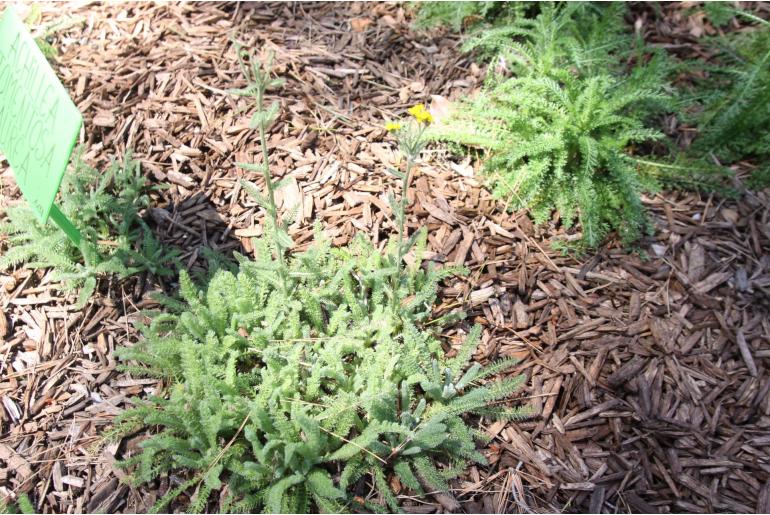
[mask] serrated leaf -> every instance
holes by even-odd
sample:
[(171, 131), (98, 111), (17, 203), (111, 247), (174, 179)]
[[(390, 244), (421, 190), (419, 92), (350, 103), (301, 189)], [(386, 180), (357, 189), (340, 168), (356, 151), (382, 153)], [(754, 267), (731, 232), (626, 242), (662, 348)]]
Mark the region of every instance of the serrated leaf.
[(265, 117), (264, 118), (264, 113), (260, 111), (256, 111), (252, 116), (249, 123), (249, 128), (251, 129), (255, 129), (259, 127), (262, 123)]
[(279, 180), (272, 183), (273, 188), (276, 192), (285, 187), (289, 184), (296, 181), (297, 180), (290, 176)]
[(220, 476), (223, 470), (223, 465), (220, 463), (213, 467), (204, 475), (203, 480), (207, 487), (213, 490), (218, 490), (222, 485), (220, 478)]
[(290, 236), (285, 230), (276, 227), (274, 235), (276, 241), (282, 248), (286, 249), (290, 249), (293, 247), (294, 243)]
[(401, 453), (401, 455), (415, 455), (420, 453), (423, 449), (420, 447), (416, 445), (411, 445), (413, 446), (406, 447)]
[(333, 480), (327, 471), (321, 470), (316, 468), (309, 473), (307, 477), (309, 487), (314, 494), (327, 499), (340, 499), (345, 498), (345, 493), (341, 490), (334, 486)]
[(241, 185), (244, 190), (259, 206), (265, 209), (269, 209), (269, 204), (267, 199), (254, 184), (244, 180), (241, 180)]
[(422, 493), (422, 488), (418, 480), (412, 471), (408, 462), (400, 460), (394, 464), (394, 471), (402, 483), (407, 487), (419, 493)]
[(304, 478), (298, 474), (294, 474), (294, 475), (282, 478), (274, 484), (267, 490), (266, 503), (266, 511), (270, 513), (281, 513), (286, 490), (287, 490), (293, 486), (303, 482)]
[(402, 249), (402, 253), (405, 254), (414, 246), (417, 240), (422, 234), (422, 230), (415, 231), (404, 245)]
[(406, 177), (405, 173), (391, 167), (386, 167), (386, 171), (391, 174), (402, 180), (404, 180)]
[(78, 299), (75, 306), (76, 308), (81, 309), (84, 307), (95, 290), (97, 281), (95, 277), (88, 277), (85, 281), (78, 296)]
[[(265, 167), (261, 164), (257, 164), (247, 163), (236, 162), (236, 166), (237, 166), (246, 170), (259, 172), (262, 173)], [(242, 183), (244, 182), (243, 180)]]
[(229, 89), (226, 91), (230, 94), (238, 96), (252, 96), (254, 93), (253, 88), (249, 87), (247, 88), (237, 89)]
[(280, 108), (280, 102), (276, 100), (272, 102), (268, 109), (265, 112), (265, 117), (266, 125), (270, 125), (276, 118), (279, 112)]

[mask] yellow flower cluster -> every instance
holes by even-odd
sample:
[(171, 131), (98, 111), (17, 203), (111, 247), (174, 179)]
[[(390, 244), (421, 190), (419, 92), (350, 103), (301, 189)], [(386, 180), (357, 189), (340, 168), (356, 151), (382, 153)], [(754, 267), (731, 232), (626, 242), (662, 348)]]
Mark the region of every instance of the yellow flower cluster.
[(408, 113), (411, 115), (420, 123), (427, 125), (434, 121), (433, 117), (429, 111), (425, 108), (424, 104), (417, 104), (409, 109), (408, 108)]
[[(420, 124), (427, 125), (431, 124), (434, 120), (434, 118), (424, 105), (424, 104), (419, 103), (408, 109), (408, 113)], [(404, 126), (402, 122), (390, 121), (385, 124), (385, 129), (389, 132), (396, 132), (401, 130)]]

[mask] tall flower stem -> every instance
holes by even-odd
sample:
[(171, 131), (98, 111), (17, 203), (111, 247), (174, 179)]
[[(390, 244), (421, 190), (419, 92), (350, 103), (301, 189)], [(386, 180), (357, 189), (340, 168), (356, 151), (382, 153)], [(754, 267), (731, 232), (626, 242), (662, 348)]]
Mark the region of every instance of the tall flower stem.
[[(267, 137), (266, 116), (262, 115), (258, 125), (262, 156), (262, 171), (266, 186), (268, 203), (268, 213), (272, 221), (274, 231), (278, 230), (280, 226), (275, 198), (275, 190), (270, 173), (269, 164), (269, 158), (267, 142)], [(257, 102), (258, 108), (263, 115), (265, 113), (264, 106), (264, 100), (265, 86), (257, 87)], [(285, 269), (285, 263), (284, 248), (276, 238), (275, 244), (277, 248), (278, 259), (283, 273)]]
[[(267, 141), (268, 130), (277, 117), (280, 106), (279, 102), (275, 102), (267, 109), (265, 105), (265, 94), (270, 88), (279, 86), (284, 83), (282, 79), (271, 77), (271, 57), (263, 64), (252, 55), (242, 51), (241, 47), (236, 42), (236, 50), (240, 66), (247, 83), (246, 88), (229, 91), (234, 95), (252, 97), (256, 105), (256, 110), (249, 125), (251, 129), (258, 129), (262, 159), (262, 164), (237, 163), (239, 167), (261, 173), (265, 182), (266, 194), (260, 193), (252, 183), (241, 181), (245, 189), (267, 213), (265, 224), (266, 228), (266, 236), (270, 237), (273, 248), (277, 255), (278, 267), (277, 271), (283, 290), (287, 285), (288, 270), (285, 253), (293, 244), (283, 223), (280, 219), (275, 199), (276, 184), (272, 181), (269, 163), (269, 151)], [(248, 64), (244, 59), (246, 55), (250, 56)]]
[[(393, 206), (398, 222), (398, 231), (396, 257), (396, 270), (392, 280), (393, 295), (392, 300), (392, 308), (395, 314), (400, 309), (398, 292), (404, 277), (404, 267), (403, 260), (410, 246), (407, 236), (406, 213), (409, 202), (408, 191), (414, 166), (425, 144), (424, 135), (429, 120), (425, 118), (424, 109), (416, 111), (421, 117), (415, 116), (418, 120), (403, 128), (400, 124), (396, 124), (400, 149), (406, 160), (404, 173), (400, 176), (402, 180), (401, 199)], [(409, 114), (414, 114), (411, 109)]]
[(407, 193), (414, 161), (414, 156), (407, 154), (405, 170), (402, 180), (401, 197), (397, 207), (398, 211), (396, 214), (399, 224), (397, 244), (397, 249), (396, 272), (392, 279), (393, 299), (393, 309), (396, 313), (398, 309), (398, 297), (397, 293), (401, 282), (402, 276), (403, 259), (405, 255), (406, 251), (405, 239), (406, 235), (406, 209), (409, 201)]

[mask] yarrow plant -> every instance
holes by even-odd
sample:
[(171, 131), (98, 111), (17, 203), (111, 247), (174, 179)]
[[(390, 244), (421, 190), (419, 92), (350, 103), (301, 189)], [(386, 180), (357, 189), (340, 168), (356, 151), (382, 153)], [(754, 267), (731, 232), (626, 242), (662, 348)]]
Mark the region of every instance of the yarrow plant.
[(518, 1), (514, 2), (486, 1), (419, 1), (409, 3), (415, 12), (414, 25), (417, 29), (430, 28), (445, 25), (455, 31), (460, 31), (461, 29), (472, 30), (486, 22), (492, 22), (497, 25), (506, 20), (518, 17), (523, 17), (528, 9), (537, 2)]
[(230, 91), (233, 95), (252, 97), (257, 108), (250, 121), (250, 129), (258, 129), (262, 162), (257, 165), (246, 163), (238, 163), (238, 167), (262, 173), (265, 184), (266, 194), (264, 195), (252, 184), (246, 181), (241, 181), (242, 186), (248, 193), (267, 213), (267, 222), (266, 233), (274, 247), (273, 249), (279, 262), (283, 263), (286, 251), (294, 245), (288, 234), (288, 228), (293, 222), (294, 214), (282, 219), (279, 216), (275, 199), (275, 191), (284, 185), (280, 182), (274, 182), (270, 174), (267, 140), (267, 132), (278, 116), (280, 105), (279, 101), (273, 101), (269, 107), (265, 108), (265, 98), (268, 90), (277, 88), (283, 85), (284, 79), (272, 77), (272, 54), (263, 62), (251, 56), (236, 44), (236, 50), (240, 67), (248, 86), (244, 88)]
[[(401, 199), (397, 201), (393, 195), (389, 194), (389, 201), (398, 225), (396, 266), (397, 270), (393, 277), (394, 290), (399, 279), (404, 256), (414, 244), (414, 238), (419, 237), (417, 232), (412, 240), (406, 241), (406, 213), (408, 202), (407, 190), (411, 182), (414, 165), (423, 150), (426, 143), (425, 133), (427, 128), (433, 121), (433, 117), (423, 104), (417, 104), (407, 110), (412, 118), (401, 122), (391, 121), (387, 122), (385, 126), (386, 130), (394, 135), (399, 145), (400, 150), (406, 160), (404, 171), (389, 169), (393, 174), (401, 180)], [(393, 308), (396, 309), (396, 296), (393, 296)]]
[[(475, 441), (487, 438), (467, 425), (463, 414), (508, 419), (521, 415), (518, 409), (505, 406), (522, 381), (521, 376), (494, 380), (516, 362), (504, 359), (486, 367), (470, 362), (480, 340), (480, 328), (471, 329), (454, 357), (447, 358), (437, 334), (425, 328), (442, 329), (441, 319), (431, 320), (438, 282), (455, 271), (421, 266), (426, 233), (420, 231), (409, 240), (415, 251), (415, 263), (406, 267), (399, 266), (409, 245), (403, 243), (403, 231), (397, 244), (390, 243), (383, 254), (361, 236), (344, 248), (332, 248), (317, 229), (316, 244), (306, 251), (292, 255), (282, 253), (289, 248), (270, 190), (277, 188), (269, 173), (266, 144), (262, 148), (267, 195), (263, 195), (254, 187), (247, 190), (265, 209), (273, 230), (255, 242), (255, 259), (238, 256), (238, 270), (218, 270), (205, 287), (196, 286), (183, 270), (180, 282), (181, 302), (174, 302), (165, 314), (153, 314), (149, 326), (142, 327), (143, 339), (120, 352), (124, 371), (162, 379), (168, 388), (140, 401), (119, 418), (115, 433), (152, 426), (158, 433), (141, 443), (141, 452), (121, 462), (137, 485), (173, 472), (183, 480), (167, 491), (153, 509), (160, 512), (183, 495), (191, 512), (295, 512), (400, 511), (393, 485), (417, 495), (449, 489), (449, 481), (461, 473), (468, 462), (486, 462)], [(431, 118), (423, 106), (412, 110), (414, 121), (395, 129), (407, 155), (404, 188), (423, 143), (422, 132)], [(271, 81), (270, 73), (246, 75), (255, 99), (264, 99), (259, 81)], [(262, 142), (268, 125), (264, 107), (258, 103), (255, 124)]]
[(26, 493), (20, 493), (17, 497), (15, 502), (13, 502), (9, 499), (0, 498), (0, 514), (14, 514), (18, 513), (25, 514), (32, 514), (36, 513), (35, 507)]
[(75, 307), (83, 307), (94, 292), (100, 279), (106, 277), (116, 277), (121, 280), (145, 272), (161, 277), (174, 276), (179, 253), (162, 245), (155, 237), (143, 217), (150, 204), (149, 192), (153, 189), (142, 174), (140, 163), (128, 152), (122, 161), (114, 160), (105, 172), (100, 172), (88, 166), (77, 157), (72, 172), (65, 175), (61, 187), (60, 204), (62, 212), (80, 228), (82, 235), (81, 246), (77, 246), (59, 229), (50, 223), (40, 223), (34, 213), (25, 204), (8, 208), (6, 220), (0, 223), (0, 235), (7, 235), (9, 248), (0, 259), (0, 270), (20, 265), (31, 269), (52, 268), (52, 281), (60, 281), (65, 291), (80, 291)]
[(693, 154), (710, 159), (716, 158), (724, 164), (733, 163), (742, 159), (752, 160), (758, 165), (749, 182), (750, 186), (761, 188), (770, 185), (770, 85), (770, 22), (748, 13), (734, 10), (731, 6), (726, 6), (727, 15), (737, 15), (745, 21), (754, 25), (751, 30), (739, 31), (716, 38), (713, 61), (701, 66), (702, 79), (693, 95), (700, 106), (693, 121), (697, 123), (699, 134), (692, 147)]
[(666, 85), (660, 73), (665, 63), (655, 55), (646, 65), (639, 64), (626, 78), (620, 75), (620, 57), (627, 54), (632, 41), (620, 35), (623, 6), (596, 7), (575, 3), (556, 7), (544, 4), (538, 18), (517, 20), (477, 36), (470, 46), (493, 53), (505, 66), (501, 73), (490, 75), (485, 88), (474, 97), (460, 102), (450, 120), (430, 133), (431, 137), (483, 150), (485, 154), (485, 171), (494, 194), (505, 201), (510, 209), (529, 208), (536, 223), (546, 223), (556, 210), (564, 227), (569, 230), (578, 219), (583, 233), (579, 247), (599, 247), (611, 232), (616, 232), (623, 244), (629, 245), (649, 232), (651, 227), (641, 199), (642, 191), (656, 187), (654, 180), (639, 164), (632, 154), (637, 147), (663, 139), (663, 134), (647, 126), (649, 114), (662, 112), (668, 104)]

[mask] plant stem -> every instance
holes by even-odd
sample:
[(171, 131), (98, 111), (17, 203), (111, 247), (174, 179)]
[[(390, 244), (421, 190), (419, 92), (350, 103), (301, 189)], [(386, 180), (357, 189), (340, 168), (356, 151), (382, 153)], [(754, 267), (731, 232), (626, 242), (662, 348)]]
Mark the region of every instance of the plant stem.
[(393, 294), (393, 308), (394, 314), (398, 309), (398, 297), (397, 293), (400, 285), (402, 272), (402, 262), (405, 254), (405, 250), (404, 246), (406, 226), (405, 221), (408, 198), (407, 191), (410, 179), (411, 172), (413, 165), (414, 156), (408, 155), (406, 163), (405, 172), (402, 182), (402, 197), (398, 205), (399, 213), (397, 214), (399, 221), (399, 225), (397, 245), (397, 251), (396, 272), (393, 278), (392, 284)]
[[(276, 207), (274, 187), (271, 177), (269, 166), (269, 158), (266, 133), (267, 133), (266, 121), (266, 117), (262, 116), (259, 124), (260, 146), (261, 144), (263, 176), (265, 181), (267, 193), (269, 215), (272, 220), (273, 226), (273, 234), (281, 229), (279, 224), (277, 206)], [(287, 268), (284, 253), (284, 248), (281, 244), (277, 236), (273, 238), (279, 263), (279, 269), (278, 273), (282, 290), (286, 291), (288, 269)], [(257, 100), (258, 108), (263, 115), (265, 114), (264, 105), (264, 98), (265, 86), (261, 83), (257, 89)]]

